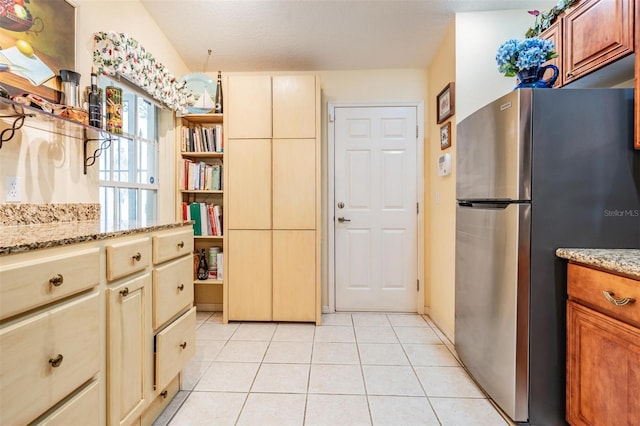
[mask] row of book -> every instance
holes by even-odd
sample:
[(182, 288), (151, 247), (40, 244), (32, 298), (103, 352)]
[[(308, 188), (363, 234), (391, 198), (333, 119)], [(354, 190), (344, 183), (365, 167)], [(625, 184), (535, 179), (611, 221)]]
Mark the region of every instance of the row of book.
[(219, 205), (209, 204), (198, 202), (188, 203), (183, 201), (182, 205), (183, 215), (183, 220), (187, 221), (191, 220), (194, 221), (193, 227), (195, 236), (223, 236), (223, 230), (222, 207)]
[(182, 159), (180, 167), (180, 188), (184, 190), (222, 190), (222, 180), (223, 164), (210, 164), (203, 162), (198, 162), (188, 159)]
[(184, 152), (223, 152), (223, 126), (218, 124), (213, 127), (196, 126), (192, 127), (182, 127), (182, 141), (181, 150)]

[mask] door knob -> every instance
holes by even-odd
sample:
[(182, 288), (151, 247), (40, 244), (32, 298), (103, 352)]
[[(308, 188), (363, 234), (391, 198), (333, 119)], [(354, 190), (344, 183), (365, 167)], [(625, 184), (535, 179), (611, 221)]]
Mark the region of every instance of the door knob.
[(343, 217), (338, 217), (338, 219), (337, 219), (339, 223), (350, 222), (352, 221), (349, 219), (347, 219)]
[(345, 205), (344, 202), (338, 202), (337, 207), (341, 209), (344, 208)]

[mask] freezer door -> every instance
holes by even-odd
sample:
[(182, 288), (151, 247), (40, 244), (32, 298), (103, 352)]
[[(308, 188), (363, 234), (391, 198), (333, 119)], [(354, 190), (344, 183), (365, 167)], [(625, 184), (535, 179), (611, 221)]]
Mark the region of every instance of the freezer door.
[(530, 204), (487, 205), (485, 209), (458, 206), (456, 215), (455, 346), (460, 358), (473, 377), (500, 407), (515, 421), (528, 421), (528, 335)]
[(512, 92), (489, 104), (467, 117), (457, 125), (457, 169), (456, 196), (457, 200), (468, 199), (488, 199), (531, 200), (531, 174), (530, 170), (531, 146), (531, 122), (530, 117), (531, 89), (521, 89)]

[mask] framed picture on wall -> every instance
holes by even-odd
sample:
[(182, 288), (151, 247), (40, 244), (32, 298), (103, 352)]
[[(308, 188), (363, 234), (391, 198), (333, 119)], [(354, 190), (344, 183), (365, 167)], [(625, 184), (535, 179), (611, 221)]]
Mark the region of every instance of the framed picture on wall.
[(437, 105), (437, 124), (440, 124), (447, 120), (450, 117), (455, 114), (455, 102), (454, 83), (450, 82), (436, 97)]
[(59, 100), (60, 83), (58, 77), (60, 70), (75, 70), (75, 62), (76, 46), (75, 42), (76, 20), (76, 9), (71, 0), (10, 0), (0, 16), (0, 63), (7, 65), (9, 70), (0, 71), (0, 84), (12, 95), (27, 93), (35, 94), (57, 104)]
[(440, 138), (441, 150), (451, 147), (451, 121), (448, 121), (447, 123), (440, 127)]

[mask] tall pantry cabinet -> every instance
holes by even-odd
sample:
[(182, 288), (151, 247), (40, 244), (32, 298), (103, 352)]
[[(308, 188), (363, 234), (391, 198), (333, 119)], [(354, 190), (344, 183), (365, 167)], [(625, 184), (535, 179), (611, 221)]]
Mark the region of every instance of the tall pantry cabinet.
[(291, 321), (320, 322), (320, 96), (319, 82), (315, 75), (251, 75), (228, 75), (225, 112), (227, 120), (225, 153), (226, 163), (226, 205), (228, 233), (228, 250), (226, 258), (225, 319), (252, 321)]

